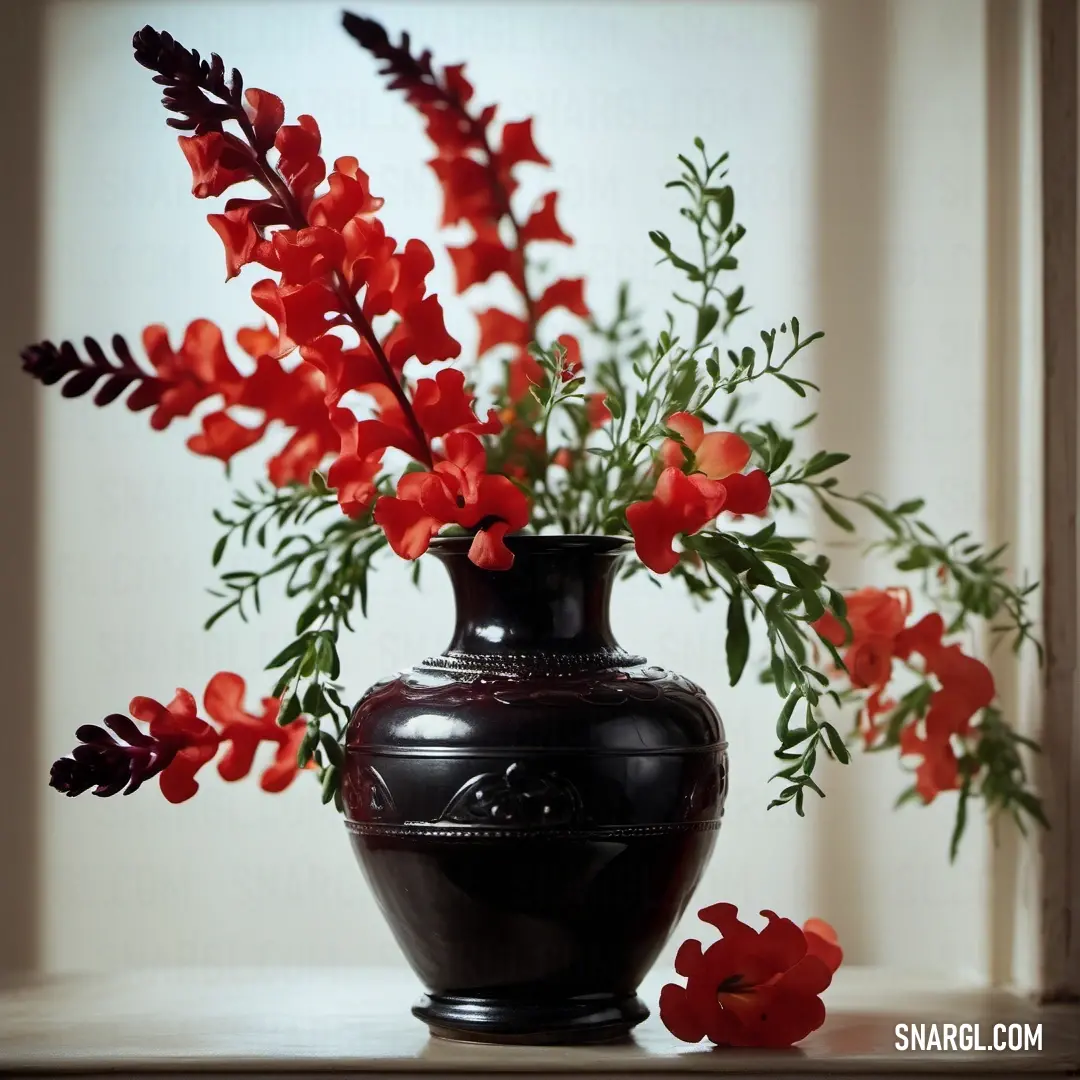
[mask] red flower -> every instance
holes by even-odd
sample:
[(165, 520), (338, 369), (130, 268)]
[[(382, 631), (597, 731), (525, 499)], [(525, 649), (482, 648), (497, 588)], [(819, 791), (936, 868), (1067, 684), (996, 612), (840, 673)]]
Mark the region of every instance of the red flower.
[(784, 1048), (800, 1041), (824, 1023), (825, 1009), (820, 997), (843, 958), (832, 927), (818, 919), (809, 921), (803, 928), (766, 910), (761, 913), (769, 922), (760, 932), (741, 922), (734, 904), (717, 904), (699, 911), (699, 917), (719, 930), (723, 937), (703, 952), (699, 940), (684, 941), (676, 956), (675, 969), (688, 980), (686, 986), (666, 984), (660, 994), (660, 1017), (667, 1029), (680, 1040), (695, 1043), (705, 1039), (724, 1046)]
[(664, 440), (659, 453), (663, 466), (682, 468), (686, 459), (682, 445), (692, 452), (691, 459), (692, 471), (699, 472), (711, 479), (721, 479), (743, 470), (749, 462), (752, 453), (749, 445), (737, 434), (722, 432), (705, 433), (703, 421), (691, 413), (681, 412), (670, 415), (666, 422), (668, 428), (678, 432), (683, 444), (671, 439)]
[(430, 439), (439, 438), (454, 430), (472, 431), (476, 434), (498, 434), (503, 427), (495, 410), (489, 410), (487, 421), (481, 421), (473, 412), (474, 398), (465, 388), (465, 375), (461, 370), (451, 368), (440, 371), (434, 378), (425, 378), (417, 381), (413, 394), (413, 408), (419, 422), (425, 433)]
[(197, 319), (187, 327), (180, 349), (174, 351), (170, 345), (166, 328), (160, 325), (150, 325), (143, 331), (142, 340), (148, 358), (158, 376), (170, 385), (162, 394), (151, 418), (151, 426), (156, 430), (164, 430), (174, 418), (190, 415), (195, 406), (209, 397), (220, 394), (231, 404), (239, 395), (243, 379), (227, 356), (220, 329), (209, 320)]
[[(669, 417), (668, 424), (681, 434), (694, 455), (691, 475), (683, 473), (684, 456), (678, 443), (668, 439), (661, 450), (662, 469), (653, 499), (632, 504), (626, 511), (639, 558), (655, 573), (668, 573), (680, 560), (672, 545), (675, 535), (692, 535), (716, 518), (721, 509), (739, 514), (764, 512), (772, 492), (768, 477), (759, 469), (744, 476), (738, 471), (749, 462), (750, 448), (739, 436), (728, 433), (705, 434), (700, 420), (685, 412)], [(679, 462), (670, 464), (674, 452), (678, 454)]]
[[(905, 589), (882, 589), (867, 587), (846, 596), (847, 618), (852, 631), (851, 643), (844, 656), (844, 662), (853, 686), (860, 688), (873, 688), (879, 695), (891, 678), (893, 657), (896, 653), (898, 639), (910, 610), (910, 596)], [(846, 634), (842, 625), (830, 611), (813, 624), (820, 636), (838, 647), (845, 645)]]
[(267, 199), (247, 199), (237, 198), (227, 202), (223, 213), (209, 214), (207, 220), (221, 238), (226, 250), (227, 281), (236, 276), (246, 264), (257, 262), (271, 269), (278, 269), (271, 242), (265, 234), (269, 226), (286, 224), (286, 217), (281, 207)]
[(528, 503), (524, 494), (505, 476), (486, 473), (486, 455), (480, 440), (473, 434), (457, 431), (445, 437), (446, 459), (436, 463), (431, 471), (406, 473), (398, 482), (396, 497), (380, 497), (375, 505), (375, 520), (383, 529), (392, 548), (399, 556), (413, 561), (427, 550), (430, 540), (444, 526), (454, 524), (467, 529), (479, 528), (470, 551), (470, 559), (487, 569), (504, 569), (512, 565), (513, 556), (503, 541), (505, 534), (525, 527), (529, 519)]
[[(741, 475), (751, 456), (750, 446), (737, 434), (725, 432), (705, 432), (701, 419), (689, 413), (681, 412), (670, 415), (666, 425), (679, 434), (686, 448), (692, 452), (689, 465), (691, 472), (699, 473), (712, 480), (723, 480), (727, 495), (724, 508), (733, 514), (760, 514), (766, 509), (771, 495), (771, 487), (765, 472), (753, 469), (749, 474)], [(668, 439), (661, 445), (660, 460), (664, 467), (685, 468), (686, 456), (682, 446), (674, 440)]]
[(627, 509), (626, 516), (635, 540), (637, 554), (649, 569), (658, 574), (668, 573), (679, 562), (679, 555), (672, 546), (677, 534), (692, 535), (716, 518), (725, 503), (727, 492), (722, 482), (710, 480), (698, 474), (687, 476), (679, 468), (671, 467), (662, 470), (652, 499), (631, 504)]
[(286, 790), (299, 771), (298, 758), (299, 747), (306, 731), (306, 721), (298, 718), (282, 728), (276, 723), (280, 704), (277, 698), (263, 698), (261, 715), (248, 714), (244, 709), (245, 682), (238, 674), (221, 672), (212, 677), (204, 693), (204, 709), (220, 728), (220, 741), (231, 743), (218, 765), (219, 775), (228, 782), (245, 778), (251, 772), (256, 752), (264, 741), (277, 746), (274, 762), (265, 769), (260, 779), (260, 787), (265, 791), (274, 793)]
[(198, 718), (195, 698), (187, 691), (179, 688), (172, 702), (167, 707), (149, 697), (136, 697), (130, 702), (129, 711), (132, 717), (149, 725), (149, 735), (154, 739), (178, 745), (173, 758), (160, 774), (160, 789), (167, 800), (174, 803), (184, 802), (196, 793), (199, 786), (195, 776), (199, 769), (215, 756), (220, 742), (219, 735), (209, 724)]
[(317, 123), (313, 117), (301, 114), (296, 125), (285, 125), (280, 128), (275, 139), (275, 146), (279, 153), (277, 170), (284, 178), (302, 210), (306, 211), (310, 205), (315, 188), (322, 182), (326, 175), (325, 163), (320, 155), (321, 137)]
[(202, 421), (202, 432), (190, 437), (187, 442), (188, 448), (197, 454), (214, 457), (227, 463), (236, 454), (257, 442), (264, 436), (267, 426), (266, 421), (254, 428), (249, 428), (239, 423), (223, 410), (206, 415)]
[(254, 176), (254, 159), (249, 146), (233, 134), (218, 131), (193, 136), (179, 136), (178, 141), (193, 173), (193, 183), (192, 194), (197, 198), (217, 197), (237, 183), (250, 179)]

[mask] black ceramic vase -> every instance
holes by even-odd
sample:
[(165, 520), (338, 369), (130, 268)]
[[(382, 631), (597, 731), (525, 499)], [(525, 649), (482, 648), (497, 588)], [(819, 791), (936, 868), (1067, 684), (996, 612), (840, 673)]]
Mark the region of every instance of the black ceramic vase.
[(430, 549), (451, 574), (457, 625), (448, 651), (370, 689), (358, 704), (348, 730), (343, 795), (352, 846), (397, 940), (428, 993), (413, 1010), (439, 1036), (506, 1042), (576, 1042), (618, 1038), (649, 1015), (636, 990), (685, 908), (714, 846), (727, 787), (727, 756), (721, 719), (700, 687), (619, 648), (610, 631), (608, 608), (614, 578), (630, 543), (620, 538), (585, 536), (521, 536), (508, 539), (516, 560), (508, 572), (484, 571), (468, 561), (469, 538), (435, 539)]

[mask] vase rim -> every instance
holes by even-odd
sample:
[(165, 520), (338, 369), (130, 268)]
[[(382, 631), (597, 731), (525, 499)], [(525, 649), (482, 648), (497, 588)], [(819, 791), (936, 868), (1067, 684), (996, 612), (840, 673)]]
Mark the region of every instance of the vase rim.
[[(512, 534), (505, 537), (506, 546), (516, 554), (529, 555), (552, 554), (575, 550), (579, 550), (598, 555), (622, 555), (634, 545), (630, 537), (600, 534)], [(430, 543), (430, 552), (436, 556), (466, 554), (472, 545), (473, 535), (434, 537)]]

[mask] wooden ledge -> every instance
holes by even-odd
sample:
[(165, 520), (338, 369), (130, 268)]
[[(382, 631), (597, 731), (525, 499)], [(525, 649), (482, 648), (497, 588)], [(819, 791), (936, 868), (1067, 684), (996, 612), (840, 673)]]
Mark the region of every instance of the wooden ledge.
[[(826, 997), (830, 1017), (800, 1048), (784, 1052), (716, 1050), (679, 1043), (651, 1016), (627, 1044), (580, 1048), (499, 1047), (432, 1040), (408, 1010), (421, 991), (412, 977), (398, 969), (183, 970), (102, 976), (67, 976), (8, 983), (0, 986), (0, 1072), (5, 1074), (143, 1076), (150, 1074), (214, 1076), (346, 1075), (395, 1077), (453, 1075), (516, 1076), (605, 1074), (662, 1077), (692, 1074), (877, 1077), (886, 1074), (995, 1076), (1080, 1074), (1080, 1006), (1040, 1006), (1022, 998), (969, 986), (951, 986), (873, 969), (842, 968)], [(1041, 1024), (1042, 1050), (896, 1050), (896, 1024), (921, 1024), (979, 1024), (979, 1041), (991, 1045), (996, 1024)], [(653, 1011), (663, 976), (647, 983), (641, 992)]]

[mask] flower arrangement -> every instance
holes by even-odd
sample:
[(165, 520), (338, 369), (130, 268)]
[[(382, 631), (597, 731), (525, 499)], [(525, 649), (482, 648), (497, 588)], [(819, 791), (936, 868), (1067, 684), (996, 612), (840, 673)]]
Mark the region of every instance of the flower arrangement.
[[(803, 808), (819, 755), (850, 760), (837, 718), (851, 708), (866, 750), (892, 749), (915, 764), (914, 783), (900, 797), (930, 803), (940, 792), (959, 792), (952, 854), (963, 831), (967, 799), (981, 795), (990, 809), (1046, 823), (1026, 780), (1020, 749), (1035, 747), (1000, 714), (990, 670), (960, 644), (981, 621), (1019, 647), (1034, 640), (1028, 602), (1035, 585), (1011, 585), (999, 549), (988, 551), (966, 533), (944, 540), (922, 518), (923, 502), (848, 493), (835, 471), (849, 455), (821, 449), (800, 460), (795, 443), (813, 415), (788, 430), (749, 415), (745, 392), (761, 379), (778, 380), (802, 400), (818, 388), (797, 373), (797, 359), (822, 333), (805, 334), (795, 317), (760, 332), (760, 346), (725, 347), (733, 327), (748, 311), (744, 288), (732, 282), (745, 229), (738, 223), (724, 155), (712, 159), (700, 139), (675, 180), (694, 253), (656, 229), (649, 238), (689, 291), (655, 337), (640, 325), (624, 285), (606, 322), (586, 304), (583, 277), (543, 282), (537, 250), (573, 241), (558, 219), (558, 192), (550, 191), (525, 213), (513, 199), (520, 167), (550, 165), (535, 143), (531, 119), (498, 123), (496, 105), (477, 106), (462, 64), (439, 69), (404, 36), (396, 45), (377, 22), (346, 13), (343, 26), (423, 119), (444, 198), (443, 227), (466, 226), (472, 239), (449, 249), (459, 294), (503, 274), (520, 298), (517, 311), (481, 310), (476, 357), (467, 365), (425, 280), (435, 261), (426, 242), (387, 237), (368, 177), (353, 156), (325, 165), (318, 123), (306, 113), (287, 125), (282, 101), (151, 27), (134, 34), (134, 55), (160, 85), (200, 200), (244, 189), (207, 218), (223, 242), (228, 279), (251, 265), (271, 273), (251, 286), (251, 299), (272, 322), (236, 334), (247, 364), (237, 365), (213, 322), (193, 320), (176, 348), (160, 324), (143, 330), (144, 365), (119, 334), (111, 340), (114, 361), (96, 341), (33, 344), (21, 354), (31, 376), (103, 407), (123, 397), (159, 431), (211, 402), (187, 448), (225, 462), (283, 428), (288, 440), (268, 460), (267, 480), (215, 515), (222, 530), (212, 563), (238, 544), (268, 552), (265, 567), (221, 573), (220, 605), (206, 623), (259, 610), (260, 590), (272, 579), (305, 602), (293, 639), (267, 666), (281, 672), (258, 717), (243, 711), (244, 681), (224, 672), (206, 686), (204, 722), (185, 690), (166, 708), (148, 698), (133, 699), (130, 718), (116, 715), (77, 731), (78, 748), (53, 766), (52, 785), (68, 795), (129, 793), (157, 773), (165, 797), (179, 802), (197, 791), (196, 772), (225, 747), (218, 770), (226, 780), (246, 776), (261, 741), (278, 748), (262, 787), (281, 791), (304, 768), (317, 773), (325, 802), (336, 801), (346, 705), (339, 682), (338, 638), (366, 608), (367, 576), (385, 552), (417, 561), (434, 535), (456, 530), (472, 534), (471, 560), (496, 571), (512, 562), (504, 537), (513, 531), (631, 534), (638, 560), (626, 571), (676, 581), (698, 600), (726, 604), (726, 658), (732, 686), (744, 675), (756, 626), (767, 645), (763, 677), (780, 695), (777, 803)], [(864, 589), (846, 597), (828, 581), (828, 559), (782, 526), (809, 506), (850, 534), (856, 511), (883, 532), (868, 545), (890, 553), (899, 572), (920, 575), (930, 612), (914, 623), (908, 591)], [(546, 335), (546, 317), (558, 309), (578, 317), (581, 335)], [(474, 385), (487, 354), (502, 358), (498, 379)], [(317, 536), (307, 525), (328, 513), (333, 521)], [(262, 414), (254, 427), (241, 422), (237, 410)], [(894, 673), (911, 684), (893, 696)]]
[[(217, 607), (205, 625), (259, 612), (261, 591), (274, 582), (302, 603), (294, 636), (267, 665), (278, 677), (256, 713), (247, 711), (243, 678), (222, 671), (205, 688), (202, 720), (194, 696), (182, 689), (168, 705), (136, 696), (128, 711), (77, 729), (74, 752), (52, 765), (51, 786), (68, 795), (132, 793), (155, 775), (165, 799), (178, 803), (196, 794), (200, 770), (214, 760), (226, 781), (249, 776), (262, 743), (275, 749), (262, 789), (280, 792), (303, 770), (319, 779), (323, 801), (341, 806), (342, 739), (351, 710), (340, 680), (338, 642), (367, 611), (368, 574), (390, 557), (417, 562), (437, 534), (469, 534), (471, 561), (495, 572), (512, 564), (506, 536), (519, 531), (632, 535), (637, 558), (625, 572), (684, 587), (695, 600), (725, 608), (727, 669), (732, 686), (745, 676), (755, 635), (764, 654), (762, 678), (779, 694), (776, 805), (791, 803), (801, 815), (821, 756), (850, 761), (843, 716), (868, 751), (896, 751), (914, 774), (900, 801), (926, 802), (957, 792), (954, 857), (973, 796), (992, 810), (1047, 824), (1025, 774), (1022, 749), (1038, 749), (1001, 715), (990, 669), (964, 649), (980, 626), (1037, 650), (1029, 604), (1035, 585), (1011, 583), (1000, 548), (989, 550), (965, 533), (945, 540), (923, 518), (924, 501), (849, 492), (837, 471), (849, 455), (822, 449), (799, 456), (811, 413), (789, 430), (753, 415), (749, 394), (761, 380), (776, 380), (802, 401), (819, 389), (798, 371), (803, 351), (821, 338), (792, 317), (759, 331), (754, 345), (734, 342), (749, 307), (737, 274), (743, 237), (724, 155), (713, 158), (699, 138), (669, 186), (681, 199), (687, 242), (655, 229), (648, 236), (679, 281), (673, 312), (656, 333), (642, 326), (625, 285), (604, 318), (587, 302), (583, 277), (547, 279), (539, 253), (548, 245), (570, 245), (554, 189), (526, 208), (515, 197), (520, 169), (550, 165), (535, 143), (532, 119), (500, 121), (494, 105), (479, 106), (462, 64), (440, 68), (404, 34), (396, 45), (377, 22), (346, 13), (343, 26), (424, 122), (444, 200), (442, 226), (468, 230), (468, 241), (448, 248), (459, 295), (499, 275), (513, 285), (517, 307), (480, 310), (477, 352), (467, 360), (445, 326), (442, 302), (426, 286), (436, 258), (424, 240), (388, 237), (378, 214), (383, 204), (356, 157), (343, 156), (326, 165), (319, 126), (309, 114), (287, 123), (283, 101), (149, 26), (134, 34), (134, 56), (160, 86), (199, 200), (231, 196), (207, 218), (224, 245), (227, 279), (256, 267), (251, 298), (269, 322), (239, 331), (232, 356), (217, 325), (196, 318), (175, 346), (165, 326), (142, 331), (143, 362), (118, 334), (109, 353), (96, 341), (33, 344), (21, 354), (27, 373), (73, 398), (90, 394), (99, 407), (122, 399), (160, 431), (205, 406), (188, 449), (227, 464), (240, 452), (276, 440), (265, 479), (215, 515), (222, 532), (211, 554), (215, 568), (238, 548), (257, 551), (262, 566), (221, 572)], [(685, 943), (676, 966), (689, 985), (665, 987), (661, 1014), (678, 1037), (750, 1044), (796, 1041), (819, 1023), (816, 1001), (840, 959), (834, 933), (823, 923), (799, 928), (772, 915), (761, 934), (741, 923), (731, 905), (715, 905), (701, 915), (724, 934), (722, 947)], [(811, 510), (845, 533), (881, 530), (868, 544), (921, 583), (919, 609), (906, 587), (841, 592), (829, 579), (829, 561), (803, 534)], [(752, 1011), (795, 995), (802, 1004), (783, 1035), (761, 1035)], [(577, 319), (579, 333), (551, 335), (548, 316), (557, 311)], [(705, 1002), (698, 986), (728, 987)]]

